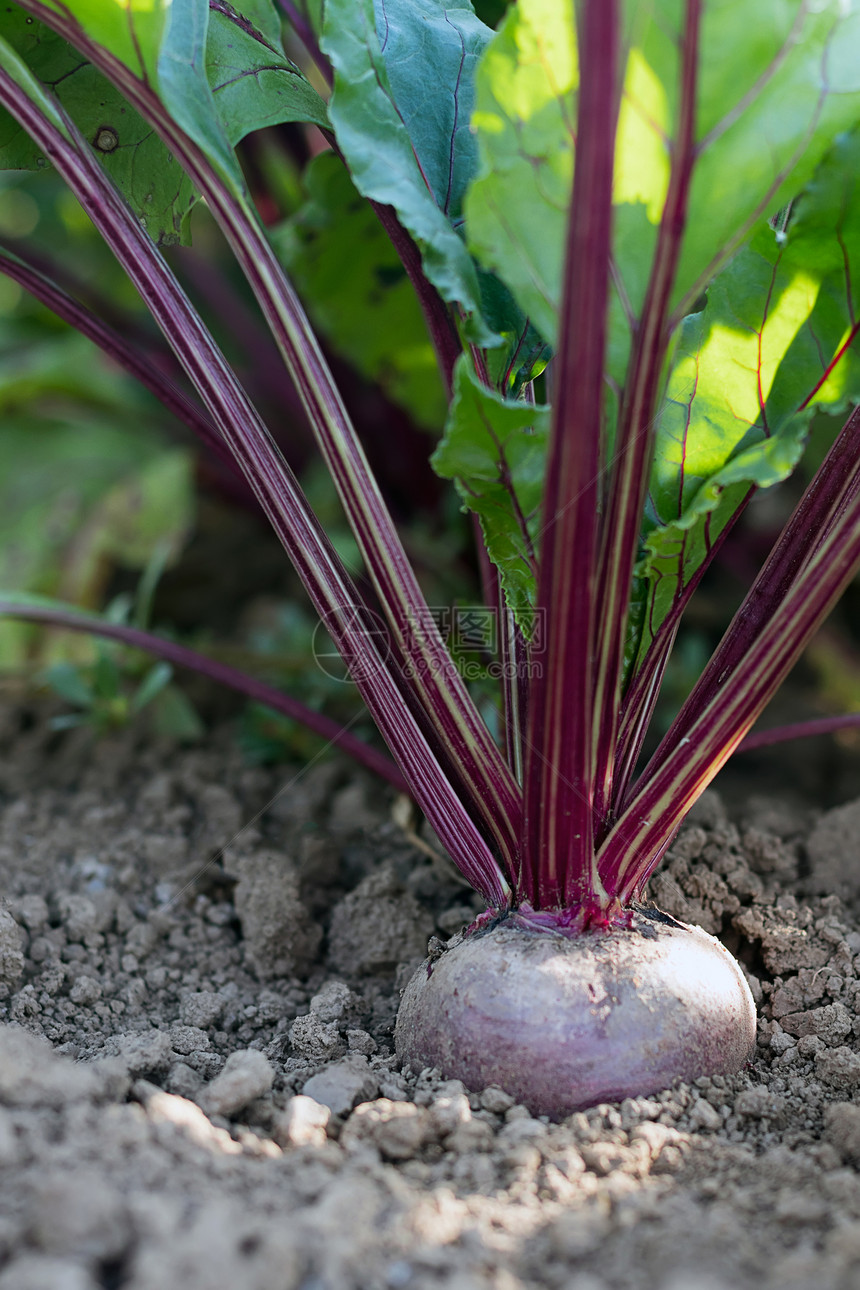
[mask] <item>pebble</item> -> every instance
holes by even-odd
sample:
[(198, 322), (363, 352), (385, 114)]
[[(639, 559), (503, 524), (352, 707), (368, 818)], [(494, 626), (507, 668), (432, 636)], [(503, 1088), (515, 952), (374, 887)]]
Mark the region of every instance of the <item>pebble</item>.
[(227, 1004), (227, 1000), (223, 995), (209, 991), (190, 992), (181, 999), (179, 1011), (180, 1019), (184, 1024), (202, 1029), (212, 1026), (221, 1016)]
[(318, 1017), (320, 1021), (325, 1023), (334, 1022), (344, 1024), (358, 1020), (365, 1012), (364, 1001), (341, 980), (331, 980), (321, 990), (310, 999), (310, 1012)]
[(346, 1115), (358, 1102), (370, 1100), (376, 1095), (378, 1088), (378, 1078), (371, 1069), (366, 1058), (358, 1053), (336, 1061), (305, 1082), (302, 1092), (328, 1107), (336, 1115)]
[(145, 1032), (128, 1033), (118, 1036), (114, 1043), (108, 1045), (108, 1050), (115, 1049), (131, 1076), (154, 1075), (166, 1072), (172, 1063), (172, 1047), (169, 1035), (165, 1032), (153, 1029)]
[(391, 1101), (384, 1098), (357, 1106), (341, 1132), (340, 1143), (347, 1150), (359, 1143), (370, 1141), (386, 1160), (397, 1161), (412, 1159), (435, 1134), (428, 1110), (413, 1103)]
[(283, 1147), (321, 1146), (327, 1141), (327, 1127), (331, 1118), (330, 1108), (305, 1095), (298, 1095), (289, 1099), (284, 1108), (275, 1119), (272, 1131), (273, 1140)]
[(257, 1049), (246, 1049), (233, 1052), (226, 1060), (223, 1070), (201, 1093), (198, 1100), (203, 1109), (209, 1114), (217, 1114), (229, 1117), (244, 1108), (252, 1101), (270, 1091), (274, 1080), (274, 1070), (268, 1058)]
[(344, 1049), (337, 1023), (333, 1021), (324, 1021), (314, 1012), (297, 1017), (289, 1031), (289, 1039), (295, 1052), (311, 1060), (326, 1060)]
[(186, 1055), (210, 1049), (210, 1040), (205, 1031), (199, 1027), (180, 1023), (172, 1026), (169, 1032), (169, 1039), (174, 1052), (182, 1055)]
[(0, 905), (0, 997), (6, 997), (14, 987), (23, 974), (25, 962), (23, 951), (25, 940), (24, 933), (9, 911)]

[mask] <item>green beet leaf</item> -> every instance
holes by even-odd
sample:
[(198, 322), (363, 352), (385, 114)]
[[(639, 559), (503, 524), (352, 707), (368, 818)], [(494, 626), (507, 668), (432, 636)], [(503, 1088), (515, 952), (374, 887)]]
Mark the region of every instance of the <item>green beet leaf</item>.
[(468, 357), (459, 358), (455, 371), (454, 394), (444, 435), (431, 460), (438, 475), (454, 480), (466, 509), (475, 512), (480, 519), (488, 554), (498, 569), (506, 599), (526, 637), (531, 638), (536, 594), (536, 550), (538, 545), (541, 501), (549, 425), (549, 407), (505, 400), (479, 382)]
[(706, 308), (683, 322), (658, 433), (645, 526), (646, 554), (639, 567), (638, 608), (631, 624), (630, 657), (640, 666), (652, 640), (751, 486), (766, 487), (789, 476), (804, 450), (809, 419), (816, 407), (836, 413), (860, 398), (860, 356), (855, 343), (858, 329), (855, 283), (860, 279), (860, 131), (840, 137), (794, 206), (786, 234), (762, 226), (750, 245), (738, 253), (709, 289)]
[[(207, 0), (170, 5), (161, 0), (129, 0), (124, 4), (73, 0), (48, 6), (73, 18), (88, 37), (113, 53), (136, 79), (143, 79), (158, 92), (168, 111), (210, 158), (235, 193), (244, 193), (244, 180), (231, 148), (251, 131), (288, 121), (308, 121), (324, 127), (328, 123), (324, 102), (282, 50), (279, 21), (272, 0), (253, 0), (210, 7)], [(41, 84), (56, 91), (61, 103), (99, 154), (109, 173), (157, 242), (176, 242), (183, 233), (186, 216), (198, 195), (164, 144), (116, 90), (68, 44), (17, 9), (0, 17), (0, 34), (21, 54)], [(10, 118), (0, 116), (0, 163), (8, 168), (40, 168), (46, 162)]]
[(371, 207), (356, 191), (342, 162), (330, 152), (315, 159), (305, 174), (308, 199), (296, 216), (273, 233), (273, 244), (305, 301), (315, 326), (326, 336), (336, 350), (365, 376), (378, 382), (392, 400), (406, 408), (418, 424), (435, 431), (445, 421), (446, 401), (432, 344), (416, 297), (397, 254)]
[[(759, 220), (788, 199), (807, 179), (837, 133), (860, 115), (860, 19), (855, 6), (827, 0), (816, 6), (785, 5), (784, 0), (767, 0), (756, 8), (754, 25), (742, 0), (725, 0), (703, 6), (696, 117), (696, 156), (674, 299), (680, 312), (687, 312), (716, 270), (751, 233)], [(522, 0), (512, 9), (477, 70), (475, 121), (482, 167), (466, 201), (468, 241), (479, 260), (500, 275), (550, 344), (555, 344), (563, 276), (564, 241), (572, 179), (578, 77), (573, 0)], [(669, 179), (669, 147), (676, 128), (680, 52), (686, 8), (672, 0), (635, 8), (625, 32), (629, 46), (618, 125), (615, 176), (614, 287), (609, 360), (612, 379), (623, 382), (629, 344), (628, 323), (640, 313), (650, 260)]]
[[(0, 34), (23, 58), (41, 83), (56, 94), (61, 104), (93, 146), (104, 167), (158, 244), (170, 244), (182, 240), (184, 222), (197, 196), (193, 186), (154, 131), (105, 78), (60, 37), (18, 9), (7, 9), (0, 17)], [(49, 162), (12, 117), (0, 108), (0, 169), (35, 170), (46, 168)]]
[(327, 129), (328, 121), (325, 103), (296, 66), (284, 54), (280, 36), (280, 23), (269, 0), (247, 0), (235, 7), (224, 6), (211, 10), (206, 48), (206, 68), (219, 116), (230, 141), (233, 146), (249, 133), (265, 127), (293, 121), (309, 122)]
[(482, 344), (498, 344), (498, 339), (482, 320), (480, 290), (474, 264), (455, 227), (460, 222), (463, 197), (476, 163), (475, 142), (469, 127), (473, 101), (473, 72), (478, 57), (492, 36), (466, 3), (450, 9), (435, 0), (354, 0), (327, 0), (322, 46), (335, 68), (335, 89), (328, 111), (338, 142), (361, 194), (394, 207), (401, 221), (420, 247), (424, 272), (446, 301), (459, 303), (470, 318), (470, 338)]

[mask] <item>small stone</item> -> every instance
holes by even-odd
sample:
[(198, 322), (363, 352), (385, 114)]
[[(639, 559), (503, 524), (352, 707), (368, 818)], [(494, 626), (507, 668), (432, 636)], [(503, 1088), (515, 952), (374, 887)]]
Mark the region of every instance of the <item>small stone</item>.
[(635, 1126), (630, 1132), (630, 1142), (642, 1141), (646, 1144), (652, 1158), (656, 1158), (667, 1144), (678, 1136), (677, 1131), (659, 1122), (648, 1121)]
[(510, 1121), (506, 1123), (499, 1132), (500, 1141), (510, 1144), (530, 1143), (545, 1137), (547, 1133), (547, 1126), (540, 1121), (531, 1118)]
[(324, 1021), (314, 1012), (296, 1018), (289, 1031), (289, 1038), (294, 1050), (299, 1054), (313, 1060), (326, 1060), (342, 1051), (343, 1046), (338, 1027), (334, 1021)]
[(700, 1099), (693, 1104), (690, 1113), (690, 1120), (695, 1128), (710, 1131), (715, 1131), (722, 1127), (722, 1118), (714, 1106), (705, 1099)]
[(275, 1142), (282, 1147), (323, 1146), (327, 1139), (327, 1126), (331, 1118), (331, 1111), (329, 1107), (318, 1102), (314, 1098), (302, 1095), (298, 1095), (289, 1099), (284, 1108), (276, 1118), (273, 1126), (272, 1135)]
[(854, 897), (858, 889), (858, 861), (860, 857), (858, 842), (860, 835), (860, 799), (831, 810), (822, 815), (809, 837), (806, 846), (810, 867), (809, 883), (812, 890), (836, 894), (844, 898)]
[(234, 1051), (228, 1058), (221, 1073), (204, 1089), (199, 1099), (201, 1105), (208, 1114), (232, 1115), (244, 1108), (252, 1101), (270, 1091), (274, 1080), (274, 1070), (268, 1058), (256, 1048)]
[(28, 894), (17, 900), (14, 906), (14, 915), (17, 921), (21, 923), (32, 933), (39, 932), (49, 923), (49, 911), (47, 903), (42, 896), (35, 894)]
[(22, 975), (25, 963), (23, 951), (25, 936), (21, 928), (8, 910), (0, 906), (0, 998), (8, 997)]
[(377, 1075), (372, 1071), (366, 1058), (360, 1055), (351, 1055), (331, 1064), (324, 1070), (307, 1081), (303, 1088), (303, 1093), (328, 1107), (336, 1115), (346, 1115), (358, 1102), (372, 1100), (378, 1089)]
[(860, 1106), (853, 1103), (841, 1102), (832, 1104), (825, 1109), (825, 1126), (824, 1137), (836, 1150), (843, 1162), (854, 1163), (860, 1162)]
[(344, 1026), (361, 1018), (366, 1012), (365, 1002), (340, 980), (333, 980), (326, 983), (320, 991), (311, 998), (309, 1006), (311, 1013), (316, 1015), (321, 1022), (336, 1022)]
[(770, 1038), (769, 1045), (772, 1051), (779, 1056), (797, 1045), (794, 1038), (783, 1031), (779, 1023), (774, 1022), (774, 1030)]
[(227, 1001), (225, 997), (212, 991), (200, 991), (187, 993), (181, 1000), (179, 1011), (180, 1019), (184, 1024), (204, 1029), (214, 1025), (224, 1011)]
[(378, 1046), (376, 1042), (368, 1032), (360, 1029), (351, 1029), (347, 1031), (347, 1041), (350, 1052), (358, 1053), (366, 1056), (370, 1056), (377, 1052)]
[(494, 1144), (495, 1136), (490, 1125), (480, 1119), (472, 1119), (459, 1125), (445, 1140), (444, 1144), (446, 1149), (457, 1154), (470, 1154), (474, 1152), (483, 1152), (491, 1150)]
[(785, 1109), (785, 1099), (763, 1086), (759, 1086), (741, 1091), (734, 1100), (733, 1107), (734, 1113), (742, 1118), (778, 1119), (782, 1117)]
[(181, 1098), (192, 1099), (199, 1093), (202, 1082), (200, 1074), (186, 1063), (177, 1062), (170, 1070), (164, 1085), (168, 1092)]
[(86, 896), (70, 893), (61, 893), (57, 898), (57, 908), (68, 939), (72, 943), (84, 941), (86, 937), (101, 930), (101, 920), (95, 904)]
[(339, 1143), (347, 1150), (358, 1143), (369, 1141), (378, 1149), (384, 1158), (394, 1161), (413, 1159), (433, 1134), (428, 1111), (410, 1102), (396, 1102), (383, 1098), (357, 1107), (342, 1130)]
[(102, 997), (102, 986), (98, 980), (90, 976), (82, 975), (77, 978), (69, 993), (71, 1001), (85, 1007), (92, 1005)]
[(836, 1002), (810, 1011), (793, 1013), (784, 1016), (779, 1020), (783, 1030), (797, 1037), (812, 1035), (819, 1037), (828, 1045), (834, 1047), (839, 1046), (852, 1031), (853, 1019), (847, 1008), (843, 1004)]
[(239, 880), (233, 894), (235, 909), (242, 926), (245, 952), (251, 965), (261, 980), (303, 973), (313, 962), (322, 937), (322, 928), (312, 917), (301, 901), (299, 878), (295, 864), (288, 856), (275, 850), (263, 849), (252, 853), (226, 858), (230, 870)]
[(494, 1114), (503, 1115), (514, 1106), (515, 1100), (512, 1096), (496, 1086), (489, 1086), (480, 1093), (480, 1101), (482, 1108)]
[(334, 907), (329, 934), (330, 958), (337, 971), (364, 976), (392, 971), (399, 963), (424, 957), (428, 938), (433, 929), (433, 919), (402, 886), (391, 868), (384, 868), (370, 874)]
[(468, 1097), (462, 1093), (453, 1095), (438, 1097), (431, 1102), (429, 1108), (430, 1121), (440, 1138), (446, 1138), (472, 1119), (472, 1112)]
[(174, 1051), (181, 1055), (188, 1055), (209, 1049), (210, 1043), (208, 1035), (199, 1027), (180, 1023), (172, 1026), (169, 1032), (170, 1042)]
[(132, 1076), (157, 1075), (166, 1072), (173, 1061), (171, 1041), (167, 1033), (154, 1029), (149, 1031), (128, 1033), (117, 1037), (115, 1045), (119, 1056)]
[(814, 1058), (816, 1075), (823, 1082), (835, 1088), (853, 1088), (860, 1084), (860, 1056), (846, 1046), (842, 1046), (817, 1053)]

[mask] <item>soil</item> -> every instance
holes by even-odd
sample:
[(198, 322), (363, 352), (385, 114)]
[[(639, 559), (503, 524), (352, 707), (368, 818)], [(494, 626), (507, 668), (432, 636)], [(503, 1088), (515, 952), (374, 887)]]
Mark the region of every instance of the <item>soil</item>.
[(527, 1290), (847, 1290), (860, 1282), (860, 800), (817, 812), (795, 799), (751, 798), (727, 811), (716, 793), (705, 794), (651, 888), (663, 910), (721, 936), (743, 964), (761, 1012), (756, 1060), (744, 1071), (577, 1113), (557, 1125), (535, 1117), (497, 1088), (469, 1090), (432, 1072), (404, 1074), (393, 1057), (392, 1030), (400, 992), (433, 936), (448, 939), (479, 907), (430, 839), (410, 836), (386, 792), (342, 762), (317, 762), (302, 770), (247, 768), (226, 728), (200, 750), (141, 744), (134, 732), (96, 742), (83, 732), (52, 736), (44, 719), (10, 702), (0, 712), (0, 1143), (0, 1290)]

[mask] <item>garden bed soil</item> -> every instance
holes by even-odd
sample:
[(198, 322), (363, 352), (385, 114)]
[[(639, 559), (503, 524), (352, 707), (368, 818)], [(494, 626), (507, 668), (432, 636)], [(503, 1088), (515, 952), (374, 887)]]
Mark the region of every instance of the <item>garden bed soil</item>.
[(706, 794), (652, 885), (651, 897), (667, 912), (722, 936), (744, 965), (761, 1012), (754, 1064), (735, 1076), (698, 1081), (546, 1123), (496, 1089), (468, 1090), (431, 1072), (404, 1074), (393, 1055), (392, 1030), (401, 988), (425, 952), (428, 937), (450, 938), (479, 906), (429, 839), (409, 837), (388, 793), (343, 762), (319, 761), (304, 770), (248, 768), (226, 729), (200, 750), (147, 746), (132, 732), (99, 743), (83, 732), (53, 737), (43, 719), (10, 702), (0, 709), (0, 995), (0, 1290), (532, 1290), (849, 1290), (860, 1275), (860, 801), (817, 812), (796, 799), (751, 798), (727, 812), (717, 794)]

